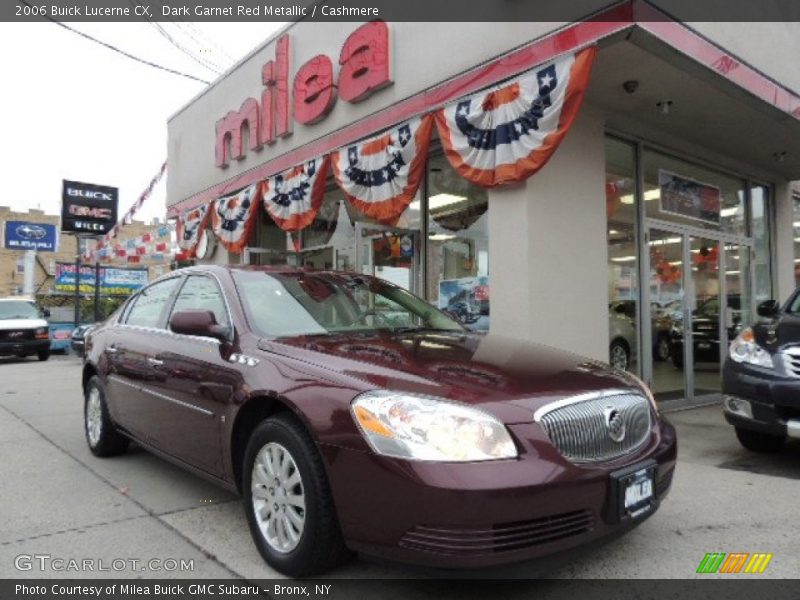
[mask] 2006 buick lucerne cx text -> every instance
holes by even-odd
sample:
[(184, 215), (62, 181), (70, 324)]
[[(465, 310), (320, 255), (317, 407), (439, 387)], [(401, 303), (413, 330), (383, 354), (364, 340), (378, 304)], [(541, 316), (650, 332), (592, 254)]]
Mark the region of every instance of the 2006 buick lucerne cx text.
[(427, 566), (478, 567), (523, 560), (577, 546), (632, 527), (653, 513), (668, 491), (676, 461), (675, 430), (659, 415), (649, 389), (629, 374), (584, 358), (509, 338), (469, 332), (443, 312), (393, 284), (358, 274), (249, 267), (201, 266), (173, 272), (144, 288), (87, 338), (84, 377), (86, 439), (97, 457), (123, 453), (130, 440), (242, 494), (254, 543), (267, 562), (285, 575), (307, 575), (333, 567), (354, 551)]

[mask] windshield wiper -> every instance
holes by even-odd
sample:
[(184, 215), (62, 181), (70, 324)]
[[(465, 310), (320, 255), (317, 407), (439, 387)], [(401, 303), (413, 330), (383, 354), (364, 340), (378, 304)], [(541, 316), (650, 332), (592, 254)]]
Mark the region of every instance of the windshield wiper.
[(393, 333), (401, 333), (426, 332), (449, 332), (462, 333), (464, 332), (454, 329), (442, 328), (438, 327), (426, 326), (415, 326), (413, 327), (409, 326), (407, 327), (392, 328), (389, 330)]

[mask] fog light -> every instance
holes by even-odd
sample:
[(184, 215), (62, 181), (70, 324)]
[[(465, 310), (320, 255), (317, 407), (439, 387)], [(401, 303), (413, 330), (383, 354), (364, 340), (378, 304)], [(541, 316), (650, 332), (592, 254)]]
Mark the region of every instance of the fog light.
[(734, 414), (751, 419), (753, 419), (752, 408), (749, 401), (731, 396), (725, 396), (724, 402), (724, 406), (727, 411)]

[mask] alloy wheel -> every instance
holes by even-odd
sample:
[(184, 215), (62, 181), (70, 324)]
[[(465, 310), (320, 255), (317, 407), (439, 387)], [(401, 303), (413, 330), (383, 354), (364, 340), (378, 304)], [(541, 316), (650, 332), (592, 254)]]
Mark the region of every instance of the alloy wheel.
[(102, 408), (100, 394), (99, 390), (94, 386), (90, 391), (87, 401), (86, 412), (86, 428), (90, 445), (94, 448), (99, 442), (102, 431)]
[(623, 370), (627, 369), (628, 363), (628, 358), (627, 353), (623, 347), (619, 344), (615, 344), (611, 349), (610, 364), (615, 368)]
[(304, 531), (306, 516), (304, 488), (301, 476), (295, 461), (287, 449), (279, 443), (270, 442), (263, 446), (257, 455), (253, 465), (251, 481), (251, 495), (255, 517), (260, 531), (268, 545), (274, 550), (281, 553), (289, 553), (298, 545)]

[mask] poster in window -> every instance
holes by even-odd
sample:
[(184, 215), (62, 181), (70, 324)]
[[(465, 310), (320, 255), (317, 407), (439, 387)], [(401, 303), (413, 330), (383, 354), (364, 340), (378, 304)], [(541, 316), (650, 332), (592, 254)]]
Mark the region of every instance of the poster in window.
[(439, 281), (438, 307), (449, 312), (470, 329), (486, 332), (489, 328), (489, 285), (487, 276), (472, 277), (444, 280)]
[(721, 226), (721, 206), (722, 202), (720, 189), (712, 185), (681, 176), (665, 170), (659, 170), (660, 204), (661, 212), (668, 213), (699, 221), (710, 223), (717, 226)]

